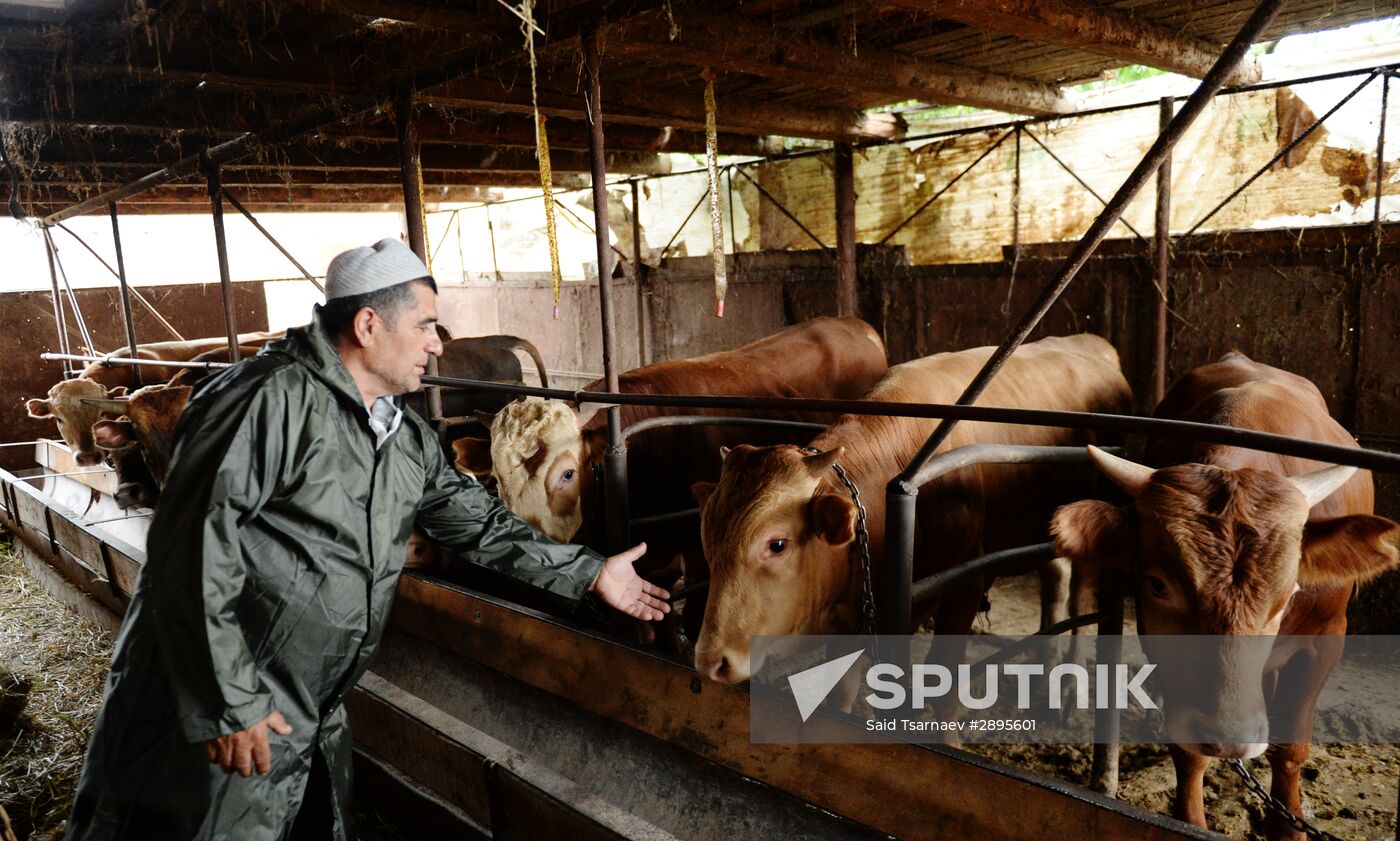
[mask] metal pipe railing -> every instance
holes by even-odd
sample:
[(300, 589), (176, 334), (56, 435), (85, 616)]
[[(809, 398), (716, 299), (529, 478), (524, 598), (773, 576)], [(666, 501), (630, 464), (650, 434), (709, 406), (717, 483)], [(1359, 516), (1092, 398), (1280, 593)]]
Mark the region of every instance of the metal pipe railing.
[(674, 416), (663, 416), (645, 419), (625, 428), (623, 432), (624, 439), (659, 428), (708, 425), (762, 428), (780, 428), (804, 430), (820, 433), (829, 427), (825, 424), (764, 418), (753, 418), (718, 415), (676, 415)]
[(46, 352), (40, 354), (40, 358), (47, 361), (58, 361), (63, 360), (89, 362), (99, 362), (114, 366), (150, 366), (175, 368), (216, 369), (231, 367), (232, 363), (139, 359), (124, 357), (111, 357), (94, 355), (54, 353)]
[(910, 591), (911, 601), (916, 605), (925, 603), (949, 590), (969, 581), (989, 576), (1016, 575), (1031, 571), (1056, 557), (1051, 543), (1042, 543), (998, 551), (973, 559), (932, 575), (912, 584)]
[(443, 386), (560, 399), (581, 404), (642, 406), (759, 411), (876, 415), (927, 418), (952, 418), (975, 422), (1052, 426), (1061, 428), (1150, 435), (1197, 440), (1385, 472), (1400, 473), (1400, 453), (1320, 443), (1306, 439), (1195, 422), (1112, 414), (951, 404), (766, 397), (687, 395), (644, 395), (533, 387), (449, 377), (423, 377), (423, 382)]

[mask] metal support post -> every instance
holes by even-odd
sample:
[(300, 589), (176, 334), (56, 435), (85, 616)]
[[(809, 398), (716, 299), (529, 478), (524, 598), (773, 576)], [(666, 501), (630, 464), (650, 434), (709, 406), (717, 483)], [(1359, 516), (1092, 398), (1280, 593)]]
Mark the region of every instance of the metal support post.
[(837, 314), (841, 316), (855, 316), (859, 314), (857, 282), (856, 226), (855, 211), (854, 156), (852, 146), (848, 143), (837, 143), (834, 152), (834, 180), (837, 251), (836, 260)]
[[(603, 113), (601, 106), (601, 61), (598, 49), (596, 29), (583, 32), (582, 42), (587, 80), (585, 92), (590, 135), (591, 174), (594, 206), (599, 295), (602, 326), (604, 375), (608, 390), (617, 392), (619, 383), (615, 360), (616, 331), (611, 288), (612, 258), (608, 224)], [(626, 445), (622, 433), (620, 406), (610, 406), (607, 411), (608, 445), (605, 457), (604, 485), (607, 509), (607, 546), (610, 551), (619, 551), (630, 545), (629, 524), (630, 517), (626, 463)]]
[(1110, 796), (1117, 796), (1119, 770), (1120, 712), (1112, 701), (1117, 695), (1117, 664), (1122, 661), (1124, 602), (1124, 577), (1121, 569), (1112, 569), (1101, 574), (1098, 583), (1098, 601), (1100, 616), (1096, 641), (1096, 665), (1107, 665), (1109, 685), (1107, 691), (1110, 702), (1096, 710), (1090, 788)]
[[(124, 256), (120, 237), (117, 201), (110, 201), (107, 205), (112, 225), (114, 246), (116, 258), (120, 300), (124, 331), (127, 342), (130, 358), (139, 358), (133, 318), (130, 293), (124, 265)], [(138, 386), (142, 384), (140, 368), (136, 367), (132, 374)]]
[(223, 214), (222, 199), (223, 192), (221, 186), (219, 165), (211, 161), (206, 164), (205, 169), (212, 214), (219, 271), (230, 357), (229, 362), (234, 363), (239, 362), (238, 334), (232, 292)]
[[(1165, 395), (1167, 370), (1170, 238), (1171, 157), (1168, 153), (1157, 172), (1157, 186), (1154, 243), (1155, 288), (1157, 299), (1154, 316), (1153, 397), (1152, 406), (1158, 405)], [(1172, 97), (1164, 97), (1160, 100), (1159, 123), (1160, 131), (1164, 132), (1174, 116), (1174, 102)]]
[[(427, 265), (429, 261), (422, 198), (422, 180), (421, 151), (413, 122), (413, 93), (411, 88), (402, 85), (396, 92), (393, 104), (399, 153), (408, 243), (411, 250)], [(429, 422), (441, 431), (443, 415), (441, 389), (436, 386), (426, 386), (426, 392)], [(437, 376), (439, 372), (437, 357), (429, 354), (425, 371), (428, 376)]]
[(638, 365), (648, 365), (651, 361), (650, 344), (651, 323), (648, 268), (642, 261), (641, 240), (639, 179), (630, 180), (630, 187), (632, 202), (632, 254), (631, 259), (636, 290), (638, 345)]

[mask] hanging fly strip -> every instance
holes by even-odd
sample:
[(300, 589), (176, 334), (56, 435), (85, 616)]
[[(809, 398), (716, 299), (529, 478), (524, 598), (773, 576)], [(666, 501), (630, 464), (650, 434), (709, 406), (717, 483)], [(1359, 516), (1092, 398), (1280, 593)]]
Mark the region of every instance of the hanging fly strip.
[(518, 15), (523, 20), (522, 29), (525, 35), (531, 75), (531, 92), (536, 134), (536, 147), (546, 220), (546, 227), (551, 270), (553, 305), (553, 319), (560, 320), (560, 297), (561, 275), (559, 259), (555, 207), (552, 189), (552, 174), (546, 128), (546, 118), (538, 111), (536, 69), (537, 65), (534, 44), (534, 34), (539, 30), (533, 19), (534, 0), (522, 0)]
[(706, 116), (706, 162), (708, 178), (716, 307), (716, 317), (723, 317), (727, 283), (726, 259), (724, 249), (717, 156), (716, 104), (714, 90), (715, 75), (708, 66), (704, 71), (705, 87), (704, 100)]

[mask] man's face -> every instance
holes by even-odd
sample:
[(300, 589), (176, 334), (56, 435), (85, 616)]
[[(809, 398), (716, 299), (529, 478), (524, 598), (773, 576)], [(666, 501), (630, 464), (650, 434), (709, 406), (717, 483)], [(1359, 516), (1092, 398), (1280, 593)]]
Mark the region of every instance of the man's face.
[(378, 321), (374, 330), (374, 341), (367, 348), (367, 366), (381, 382), (386, 394), (395, 395), (417, 390), (421, 385), (421, 376), (425, 373), (429, 355), (439, 356), (444, 349), (437, 333), (437, 295), (425, 283), (414, 283), (411, 288), (414, 296), (412, 305), (400, 311), (392, 321), (376, 314)]

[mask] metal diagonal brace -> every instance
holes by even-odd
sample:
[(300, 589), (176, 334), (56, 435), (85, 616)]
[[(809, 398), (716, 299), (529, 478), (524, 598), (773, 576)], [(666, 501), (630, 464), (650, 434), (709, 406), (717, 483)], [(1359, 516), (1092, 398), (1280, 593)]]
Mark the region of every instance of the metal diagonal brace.
[[(144, 306), (159, 323), (180, 341), (186, 341), (185, 337), (177, 331), (139, 290), (134, 286), (129, 289), (132, 297)], [(96, 259), (116, 278), (120, 278), (119, 273), (83, 239), (60, 221), (56, 226), (70, 235)]]
[(260, 233), (302, 273), (303, 277), (320, 291), (324, 292), (324, 286), (267, 230), (258, 221), (227, 188), (222, 188), (223, 197), (251, 223), (256, 230)]
[(732, 168), (731, 171), (736, 171), (757, 188), (759, 192), (776, 206), (779, 211), (791, 221), (805, 234), (817, 244), (827, 256), (835, 258), (835, 251), (828, 247), (788, 209), (775, 197), (755, 179), (742, 169)]
[(1005, 140), (1016, 132), (1016, 126), (1005, 131), (1000, 137), (979, 156), (932, 196), (880, 240), (876, 245), (884, 245), (900, 231), (921, 214), (1002, 144)]
[[(1108, 202), (1042, 141), (1027, 128), (1023, 127), (1022, 132), (1033, 141), (1056, 163), (1081, 186), (1103, 205), (1107, 206)], [(1146, 243), (1146, 238), (1133, 226), (1125, 218), (1118, 221), (1129, 229), (1140, 240)]]

